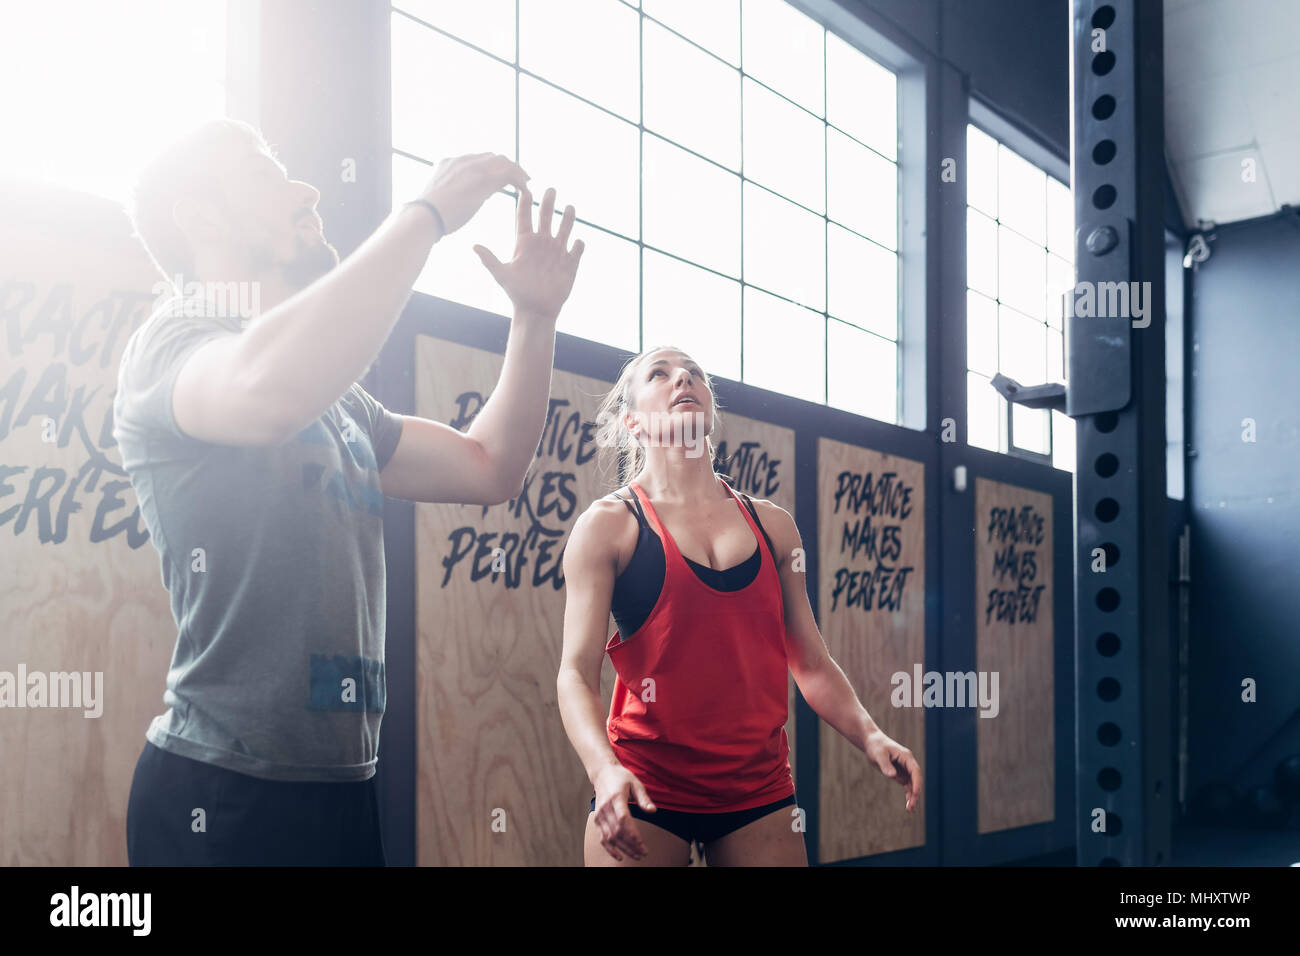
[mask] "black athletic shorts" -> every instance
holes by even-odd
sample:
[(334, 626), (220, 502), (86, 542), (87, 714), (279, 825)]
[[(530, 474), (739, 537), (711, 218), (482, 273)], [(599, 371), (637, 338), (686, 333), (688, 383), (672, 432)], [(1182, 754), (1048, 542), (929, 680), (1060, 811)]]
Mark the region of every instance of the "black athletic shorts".
[[(628, 808), (631, 816), (667, 830), (688, 843), (708, 844), (766, 815), (782, 808), (796, 805), (796, 798), (793, 794), (785, 798), (765, 805), (738, 811), (716, 812), (688, 812), (659, 808), (652, 813), (647, 812), (634, 802), (629, 803)], [(590, 811), (595, 812), (595, 795), (590, 803)]]
[(289, 782), (265, 780), (170, 753), (147, 741), (134, 770), (127, 813), (127, 847), (130, 866), (386, 866), (374, 777), (359, 782)]

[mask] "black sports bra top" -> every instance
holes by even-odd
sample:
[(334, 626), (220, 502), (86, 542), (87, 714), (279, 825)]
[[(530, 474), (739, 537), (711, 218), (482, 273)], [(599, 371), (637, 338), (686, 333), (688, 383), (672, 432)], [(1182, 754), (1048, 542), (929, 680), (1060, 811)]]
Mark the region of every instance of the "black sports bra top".
[[(615, 494), (638, 520), (639, 528), (637, 543), (631, 560), (615, 582), (611, 603), (611, 611), (623, 640), (634, 634), (650, 615), (659, 599), (664, 583), (666, 570), (663, 542), (650, 525), (638, 498), (632, 494), (630, 498)], [(724, 592), (741, 590), (755, 580), (761, 567), (761, 551), (757, 543), (753, 554), (742, 563), (731, 568), (718, 570), (682, 557), (699, 579), (713, 589)], [(748, 496), (741, 494), (742, 499), (767, 543), (769, 553), (773, 553), (772, 544)]]

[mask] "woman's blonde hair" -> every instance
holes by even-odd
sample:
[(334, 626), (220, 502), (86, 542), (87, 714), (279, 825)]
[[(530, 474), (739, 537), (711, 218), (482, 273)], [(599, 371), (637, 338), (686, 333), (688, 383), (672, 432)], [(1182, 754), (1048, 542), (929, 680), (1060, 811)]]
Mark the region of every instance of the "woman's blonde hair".
[[(615, 481), (610, 487), (620, 488), (634, 478), (644, 467), (646, 459), (645, 449), (626, 428), (624, 416), (635, 409), (632, 403), (634, 377), (644, 360), (653, 353), (671, 350), (687, 355), (685, 351), (673, 345), (662, 345), (647, 349), (627, 361), (620, 371), (617, 381), (601, 400), (596, 415), (597, 469), (601, 481), (608, 482), (611, 470), (616, 470)], [(705, 371), (702, 382), (711, 395), (713, 414), (710, 430), (706, 438), (706, 448), (711, 464), (716, 457), (716, 447), (713, 439), (720, 422), (717, 398), (711, 379)]]

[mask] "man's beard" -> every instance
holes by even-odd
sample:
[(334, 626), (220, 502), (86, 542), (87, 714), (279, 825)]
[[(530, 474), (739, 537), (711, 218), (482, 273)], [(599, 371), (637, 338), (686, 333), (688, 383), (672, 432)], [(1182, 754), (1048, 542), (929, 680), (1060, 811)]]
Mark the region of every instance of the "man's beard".
[(277, 264), (283, 278), (294, 290), (302, 290), (338, 265), (339, 257), (336, 249), (323, 239), (320, 243), (308, 243), (299, 238), (297, 253), (292, 260)]
[(289, 260), (278, 259), (269, 247), (255, 244), (249, 251), (252, 268), (259, 272), (278, 271), (282, 279), (296, 292), (304, 289), (336, 267), (339, 262), (338, 252), (332, 245), (322, 239), (319, 243), (309, 243), (297, 236), (295, 255)]

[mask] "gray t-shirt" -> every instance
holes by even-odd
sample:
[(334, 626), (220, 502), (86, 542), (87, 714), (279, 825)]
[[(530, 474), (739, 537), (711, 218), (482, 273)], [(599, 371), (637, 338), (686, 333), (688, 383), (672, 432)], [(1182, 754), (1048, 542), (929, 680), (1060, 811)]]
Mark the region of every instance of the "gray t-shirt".
[(152, 720), (145, 737), (156, 746), (179, 755), (262, 778), (291, 781), (356, 781), (375, 774), (380, 724), (385, 705), (384, 641), (386, 605), (382, 515), (384, 498), (378, 475), (397, 447), (402, 422), (355, 383), (316, 421), (288, 442), (267, 448), (213, 445), (186, 436), (174, 422), (171, 400), (176, 374), (192, 351), (211, 338), (240, 333), (240, 319), (195, 316), (175, 299), (142, 325), (125, 346), (114, 403), (114, 435), (160, 561), (178, 632), (163, 699), (166, 711)]

